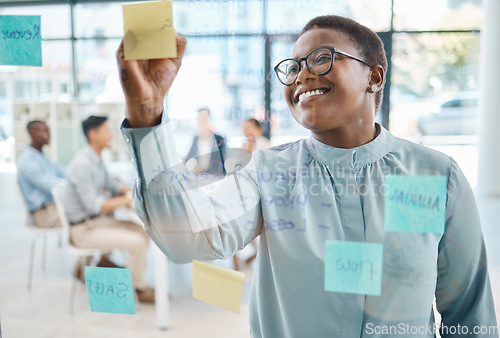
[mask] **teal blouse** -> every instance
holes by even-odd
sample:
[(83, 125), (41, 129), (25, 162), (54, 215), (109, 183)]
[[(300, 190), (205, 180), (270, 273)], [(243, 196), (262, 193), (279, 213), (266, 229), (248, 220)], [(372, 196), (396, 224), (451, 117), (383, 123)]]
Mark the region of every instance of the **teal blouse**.
[[(486, 327), (497, 325), (487, 267), (486, 252), (473, 193), (463, 174), (453, 159), (431, 149), (395, 137), (377, 123), (378, 136), (368, 144), (352, 149), (340, 149), (323, 144), (312, 137), (272, 148), (258, 151), (244, 159), (233, 172), (220, 179), (186, 171), (177, 154), (169, 125), (164, 116), (161, 124), (152, 128), (131, 129), (125, 119), (122, 132), (139, 175), (134, 188), (134, 206), (149, 236), (173, 262), (188, 263), (194, 259), (211, 260), (231, 257), (259, 235), (260, 241), (250, 297), (250, 336), (271, 338), (284, 337), (434, 337), (437, 330), (442, 329), (442, 337), (453, 337), (459, 332), (481, 332), (472, 337), (499, 337), (497, 332), (484, 333)], [(447, 177), (444, 232), (440, 234), (389, 232), (384, 229), (385, 175), (427, 176), (435, 175)], [(383, 244), (381, 289), (379, 296), (353, 293), (325, 291), (325, 243), (330, 240)], [(434, 324), (433, 300), (442, 318), (441, 325)]]

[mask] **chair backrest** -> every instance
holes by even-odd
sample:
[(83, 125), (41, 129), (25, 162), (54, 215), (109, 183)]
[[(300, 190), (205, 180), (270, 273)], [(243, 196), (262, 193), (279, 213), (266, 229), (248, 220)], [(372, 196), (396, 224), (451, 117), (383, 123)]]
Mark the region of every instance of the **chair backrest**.
[(70, 236), (69, 232), (70, 228), (70, 224), (66, 214), (66, 194), (68, 183), (66, 180), (61, 180), (53, 187), (51, 191), (53, 196), (55, 205), (62, 225), (64, 240), (66, 246), (71, 246)]
[(25, 226), (29, 228), (36, 226), (34, 220), (33, 216), (29, 210), (27, 201), (22, 191), (21, 187), (19, 183), (19, 180), (17, 180), (17, 187), (20, 195), (21, 195), (23, 202), (24, 208), (26, 212)]

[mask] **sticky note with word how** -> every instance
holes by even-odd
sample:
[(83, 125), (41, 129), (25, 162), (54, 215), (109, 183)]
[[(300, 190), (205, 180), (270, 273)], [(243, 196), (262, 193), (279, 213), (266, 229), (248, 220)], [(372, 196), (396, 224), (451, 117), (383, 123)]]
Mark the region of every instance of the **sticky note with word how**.
[(40, 27), (40, 16), (30, 16), (22, 15), (18, 16), (12, 15), (0, 15), (0, 65), (35, 66), (42, 66), (41, 42)]
[(382, 243), (373, 243), (342, 241), (333, 241), (327, 240), (325, 246), (325, 274), (324, 285), (325, 291), (360, 294), (379, 296), (381, 292), (383, 249)]
[(130, 270), (123, 268), (115, 268), (93, 267), (87, 266), (85, 269), (85, 277), (90, 307), (92, 312), (99, 312), (125, 314), (136, 314), (135, 307), (134, 290), (132, 284)]
[(193, 260), (192, 271), (192, 277), (193, 297), (200, 300), (236, 313), (240, 312), (241, 297), (244, 274), (240, 272), (220, 267), (204, 262)]
[(124, 54), (125, 60), (151, 59), (174, 58), (177, 56), (177, 50), (175, 34), (172, 18), (172, 1), (158, 1), (129, 4), (123, 4), (124, 32)]
[(385, 197), (385, 231), (390, 232), (419, 233), (430, 233), (441, 234), (444, 232), (445, 220), (445, 211), (447, 192), (447, 178), (444, 176), (418, 176), (386, 175), (385, 180), (387, 193)]

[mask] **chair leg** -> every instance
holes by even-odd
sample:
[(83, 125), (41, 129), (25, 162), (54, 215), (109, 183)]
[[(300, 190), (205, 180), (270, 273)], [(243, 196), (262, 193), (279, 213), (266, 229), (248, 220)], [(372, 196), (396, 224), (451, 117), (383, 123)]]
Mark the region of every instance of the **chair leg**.
[[(73, 281), (72, 283), (70, 299), (69, 311), (70, 315), (73, 315), (74, 309), (74, 302), (76, 287), (76, 277), (74, 276), (72, 276)], [(73, 270), (75, 272), (80, 268), (81, 264), (81, 257), (78, 257)]]
[(47, 251), (47, 236), (43, 236), (43, 249), (42, 256), (43, 254), (42, 261), (42, 269), (45, 273), (46, 269)]
[(29, 269), (28, 280), (28, 289), (31, 290), (32, 284), (33, 269), (34, 261), (34, 254), (36, 243), (36, 238), (32, 238), (31, 248), (30, 259)]

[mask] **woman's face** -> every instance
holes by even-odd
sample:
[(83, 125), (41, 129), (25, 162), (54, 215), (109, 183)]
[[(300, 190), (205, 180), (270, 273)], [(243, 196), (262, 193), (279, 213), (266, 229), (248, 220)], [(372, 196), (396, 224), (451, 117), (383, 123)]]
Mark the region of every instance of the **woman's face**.
[(243, 133), (245, 137), (249, 140), (254, 141), (260, 136), (264, 133), (263, 132), (262, 129), (258, 127), (253, 123), (249, 121), (245, 121), (243, 125)]
[(198, 130), (200, 135), (205, 136), (210, 135), (212, 131), (211, 126), (211, 122), (209, 114), (206, 110), (200, 110), (198, 113), (198, 121), (197, 119), (198, 125)]
[[(309, 73), (304, 61), (301, 64), (301, 69), (295, 82), (288, 86), (284, 86), (284, 96), (290, 111), (299, 124), (314, 132), (323, 132), (341, 128), (355, 128), (361, 125), (374, 125), (374, 97), (368, 93), (370, 74), (370, 68), (363, 63), (337, 53), (331, 69), (327, 74), (319, 76)], [(360, 57), (360, 53), (352, 42), (344, 35), (335, 30), (318, 28), (307, 31), (297, 41), (294, 48), (292, 57), (296, 59), (305, 57), (314, 49), (325, 46), (334, 47), (344, 52)], [(299, 94), (318, 89), (324, 94), (310, 96), (299, 100)]]

